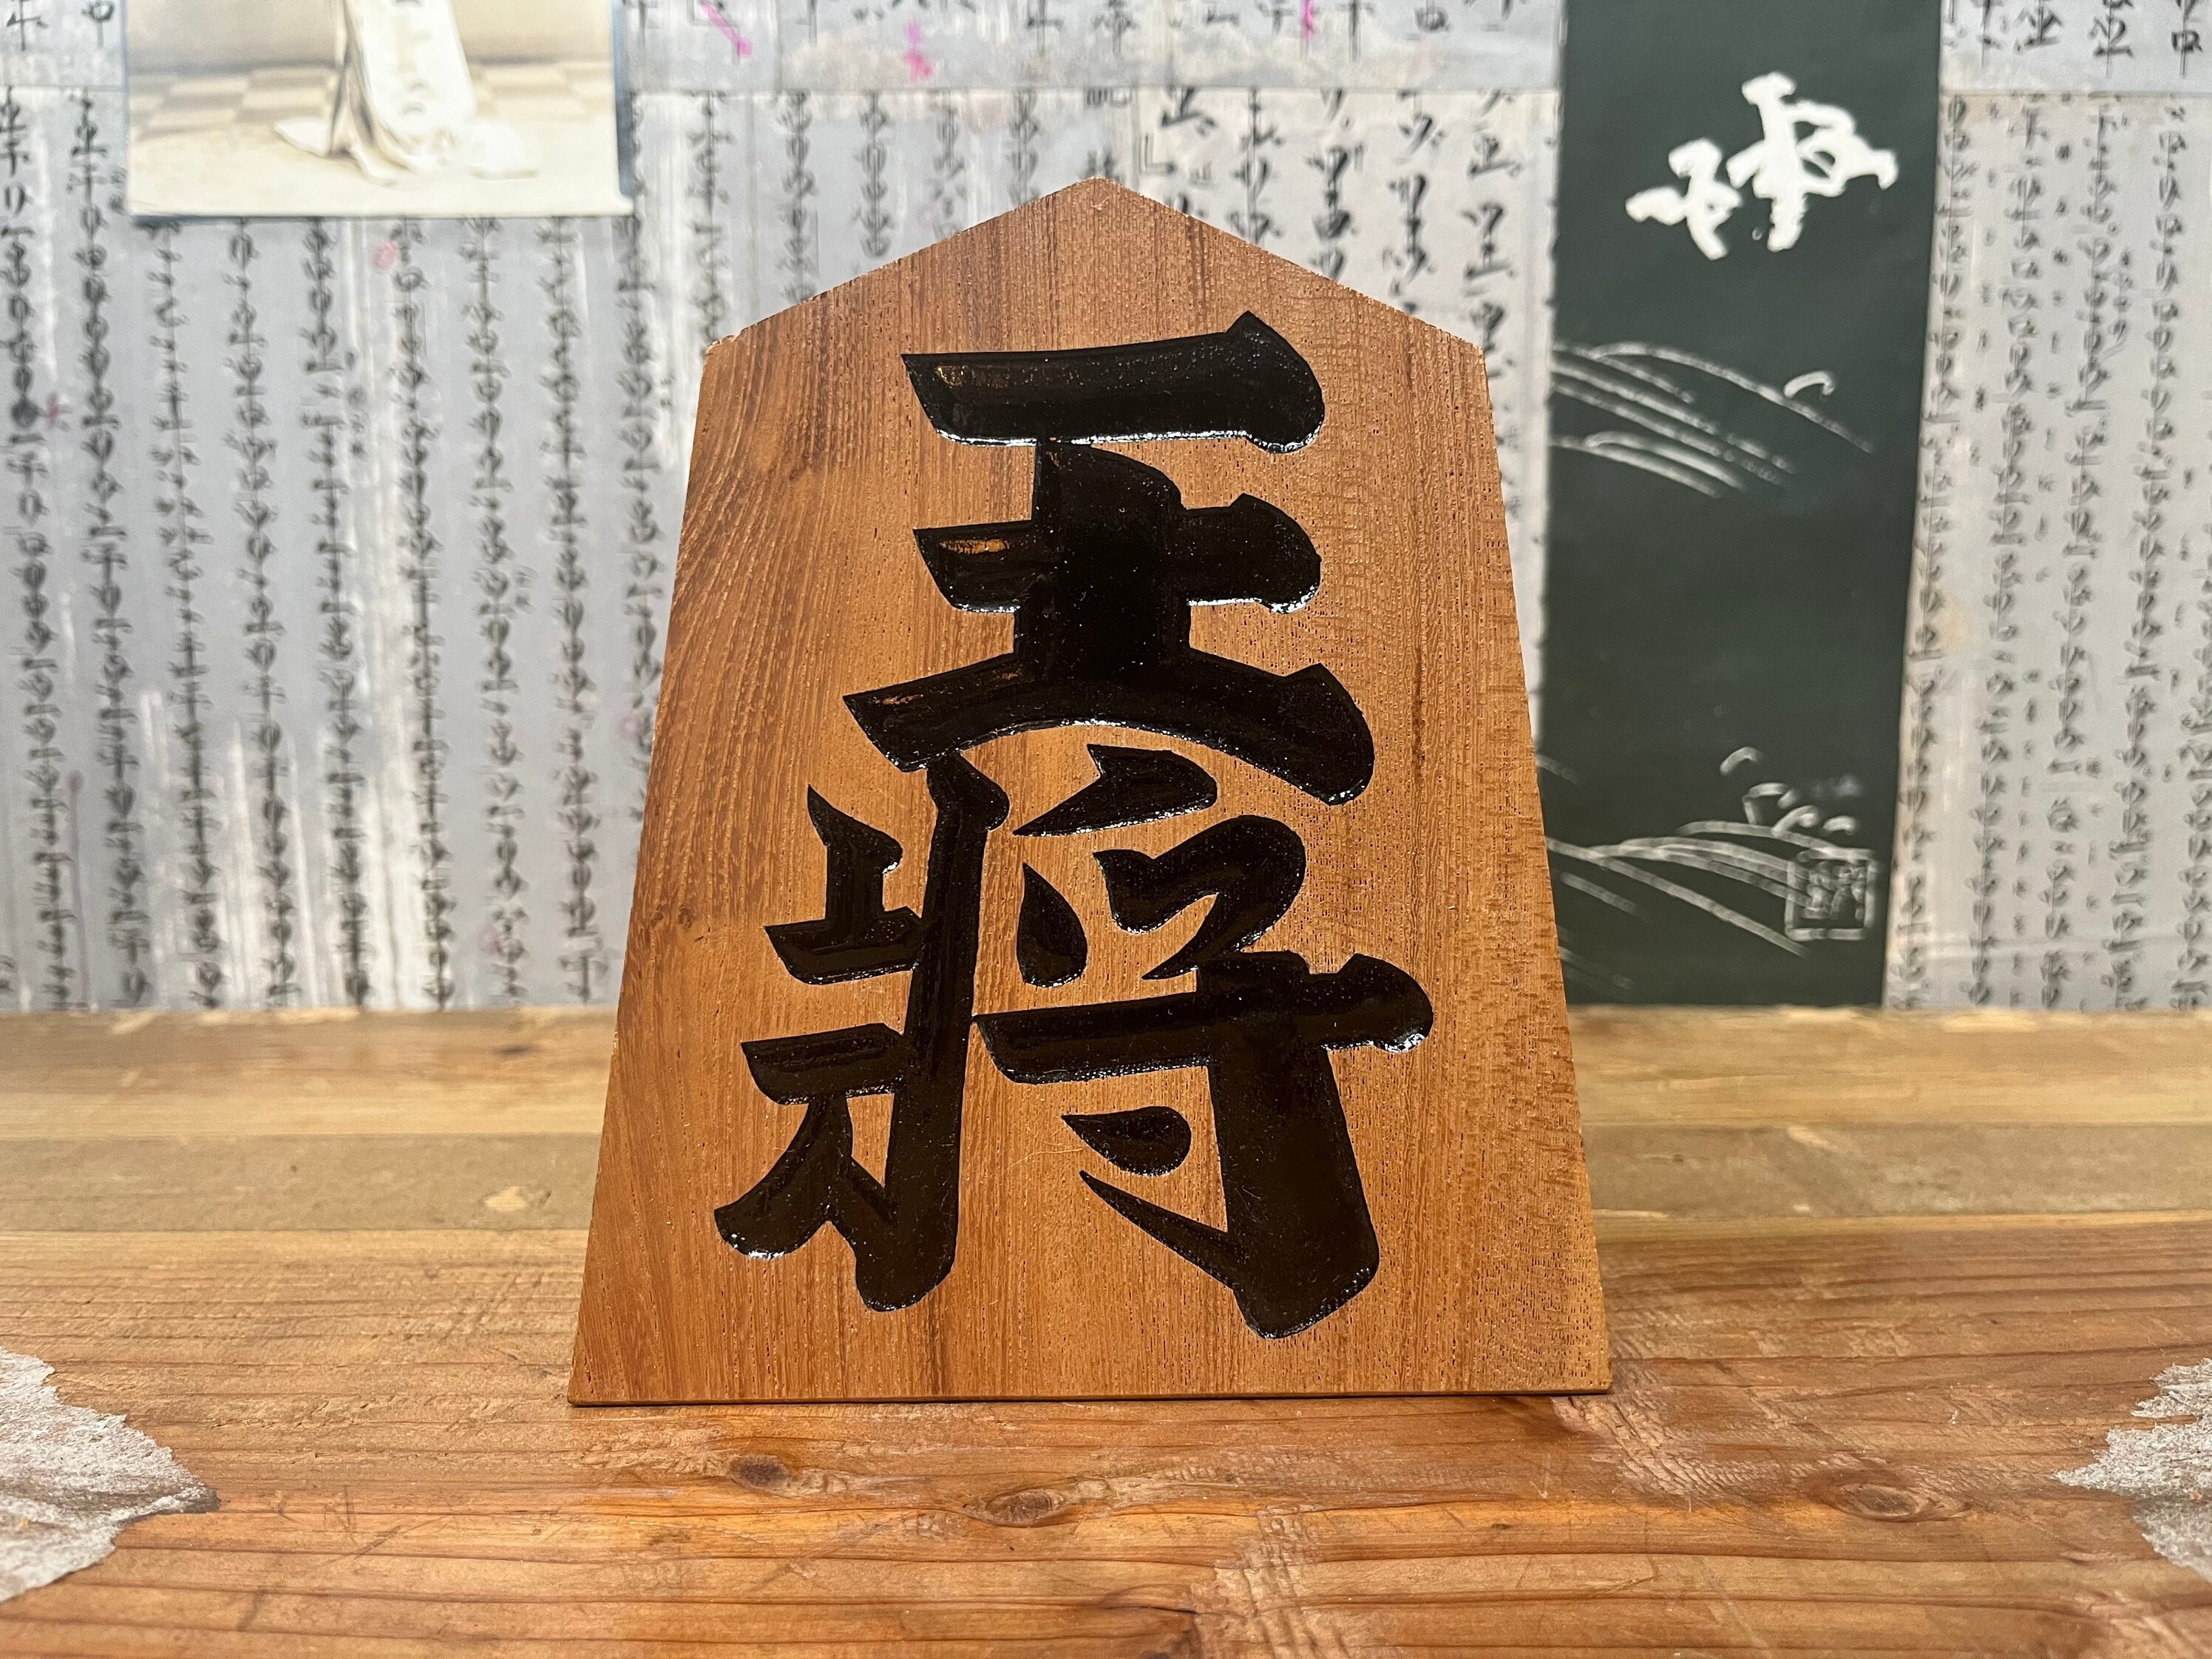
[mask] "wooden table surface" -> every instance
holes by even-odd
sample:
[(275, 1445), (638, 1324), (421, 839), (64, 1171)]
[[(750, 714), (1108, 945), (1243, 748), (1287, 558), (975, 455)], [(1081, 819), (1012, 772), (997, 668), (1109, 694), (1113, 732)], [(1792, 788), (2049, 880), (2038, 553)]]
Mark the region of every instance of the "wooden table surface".
[(2212, 1582), (2153, 1553), (2124, 1499), (2053, 1480), (2095, 1457), (2166, 1367), (2212, 1358), (2212, 1018), (1597, 1011), (1575, 1033), (1618, 1380), (1604, 1397), (580, 1410), (562, 1402), (611, 1024), (605, 1014), (9, 1017), (0, 1026), (0, 1347), (51, 1361), (64, 1400), (126, 1414), (220, 1493), (219, 1510), (139, 1522), (103, 1564), (0, 1606), (0, 1654), (410, 1655), (455, 1651), (1095, 1654), (1688, 1653), (2203, 1654), (2212, 1651)]

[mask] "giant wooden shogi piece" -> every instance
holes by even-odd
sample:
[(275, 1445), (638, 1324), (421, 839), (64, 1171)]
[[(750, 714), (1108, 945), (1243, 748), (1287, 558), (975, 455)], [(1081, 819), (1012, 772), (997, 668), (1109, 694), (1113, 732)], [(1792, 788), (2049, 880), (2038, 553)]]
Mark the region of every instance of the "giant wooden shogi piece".
[(1114, 185), (1094, 180), (1038, 201), (786, 311), (713, 348), (704, 372), (570, 1394), (579, 1402), (1559, 1391), (1605, 1387), (1607, 1357), (1484, 363), (1474, 346)]

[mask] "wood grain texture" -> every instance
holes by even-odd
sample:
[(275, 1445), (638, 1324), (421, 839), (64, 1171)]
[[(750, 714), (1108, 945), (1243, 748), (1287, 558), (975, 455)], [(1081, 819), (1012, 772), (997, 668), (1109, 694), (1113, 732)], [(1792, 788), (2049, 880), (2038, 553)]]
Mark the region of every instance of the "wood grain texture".
[[(610, 1008), (542, 1008), (433, 1017), (331, 1010), (253, 1014), (176, 1012), (11, 1017), (0, 1028), (0, 1139), (147, 1135), (597, 1133), (603, 1118), (615, 1015)], [(2212, 1123), (2212, 1013), (2143, 1013), (2125, 1019), (2079, 1013), (1596, 1006), (1569, 1012), (1583, 1124)]]
[[(1468, 344), (1117, 187), (1095, 180), (1030, 205), (748, 330), (709, 358), (675, 599), (572, 1393), (578, 1401), (1544, 1390), (1602, 1385), (1606, 1352), (1481, 354)], [(787, 1146), (799, 1116), (752, 1086), (742, 1041), (901, 1019), (902, 975), (815, 990), (785, 972), (763, 929), (821, 914), (823, 852), (804, 818), (810, 785), (907, 849), (885, 902), (919, 907), (931, 815), (922, 777), (895, 770), (860, 733), (842, 697), (988, 658), (1006, 647), (1007, 618), (956, 611), (936, 592), (913, 539), (915, 527), (1014, 520), (1028, 513), (1029, 450), (950, 443), (929, 427), (908, 383), (901, 353), (1084, 347), (1215, 331), (1250, 309), (1284, 335), (1315, 369), (1329, 410), (1317, 440), (1288, 456), (1228, 440), (1119, 446), (1170, 475), (1193, 507), (1255, 494), (1298, 521), (1322, 557), (1320, 595), (1292, 616), (1240, 604), (1196, 609), (1193, 644), (1280, 674), (1323, 662), (1347, 688), (1376, 736), (1374, 781), (1340, 808), (1185, 743), (1224, 782), (1219, 815), (1264, 811), (1299, 832), (1310, 860), (1304, 895), (1265, 943), (1328, 970), (1367, 951), (1412, 973), (1437, 1007), (1434, 1032), (1408, 1054), (1347, 1049), (1334, 1062), (1384, 1264), (1371, 1285), (1320, 1324), (1276, 1342), (1255, 1337), (1225, 1291), (1093, 1200), (1078, 1181), (1087, 1158), (1057, 1117), (1168, 1101), (1192, 1115), (1200, 1140), (1185, 1168), (1146, 1187), (1146, 1197), (1217, 1225), (1222, 1200), (1197, 1072), (1039, 1088), (1009, 1085), (975, 1044), (968, 1062), (959, 1254), (950, 1279), (909, 1309), (872, 1314), (854, 1293), (852, 1254), (828, 1231), (781, 1260), (744, 1257), (718, 1237), (712, 1212), (753, 1187)], [(1189, 923), (1141, 940), (1108, 927), (1092, 837), (1020, 842), (996, 836), (988, 853), (977, 1009), (990, 1012), (1127, 997)], [(1091, 973), (1059, 993), (1025, 988), (1009, 946), (1025, 859), (1093, 917)], [(1012, 799), (1012, 824), (1059, 803), (1093, 775), (1083, 745), (1115, 734), (1088, 726), (988, 742), (971, 757)], [(1188, 818), (1115, 833), (1113, 843), (1159, 854), (1194, 827)]]
[(2181, 1656), (2212, 1641), (2212, 1586), (2149, 1555), (2121, 1503), (2050, 1479), (2093, 1455), (2161, 1368), (2212, 1351), (2212, 1218), (1902, 1229), (1781, 1221), (1608, 1230), (1604, 1253), (1619, 1358), (1615, 1391), (1589, 1397), (575, 1410), (561, 1401), (582, 1242), (580, 1234), (82, 1235), (0, 1240), (0, 1344), (50, 1359), (70, 1401), (128, 1413), (221, 1492), (220, 1512), (142, 1523), (105, 1565), (0, 1608), (0, 1650), (11, 1654), (429, 1655), (466, 1645), (507, 1655), (720, 1650), (821, 1656), (947, 1652), (1227, 1655), (1754, 1652)]
[(0, 1029), (0, 1142), (15, 1139), (270, 1134), (596, 1133), (603, 1113), (613, 1016), (608, 1009), (543, 1009), (422, 1015), (329, 1009), (255, 1013), (131, 1013), (9, 1016)]
[[(2073, 1173), (2046, 1159), (2042, 1194), (2003, 1146), (2107, 1120), (2123, 1131), (2212, 1047), (2204, 1023), (2165, 1018), (1950, 1022), (1875, 1016), (1823, 1023), (1817, 1051), (1789, 1012), (1592, 1012), (1576, 1024), (1582, 1070), (1613, 1078), (1611, 1124), (1674, 1182), (1674, 1200), (1737, 1218), (1600, 1218), (1616, 1384), (1607, 1396), (577, 1409), (562, 1402), (584, 1247), (580, 1231), (507, 1231), (498, 1211), (441, 1230), (402, 1182), (347, 1196), (364, 1231), (283, 1231), (239, 1204), (241, 1230), (41, 1231), (35, 1217), (0, 1235), (0, 1346), (52, 1362), (64, 1400), (130, 1416), (221, 1494), (221, 1510), (138, 1524), (106, 1563), (0, 1607), (0, 1654), (349, 1659), (480, 1650), (506, 1656), (668, 1653), (1312, 1656), (1892, 1652), (2179, 1658), (2212, 1647), (2212, 1584), (2154, 1556), (2120, 1499), (2051, 1479), (2092, 1459), (2166, 1367), (2212, 1356), (2212, 1214), (1886, 1214), (1863, 1206), (1876, 1182), (1832, 1182), (1829, 1218), (1791, 1213), (1808, 1188), (1778, 1161), (1699, 1161), (1715, 1133), (1777, 1138), (1802, 1125), (1875, 1160), (1882, 1137), (1940, 1130), (1941, 1079), (1958, 1079), (1991, 1167), (1892, 1166), (1892, 1185), (1922, 1181), (1928, 1208), (1964, 1202), (2002, 1169), (2035, 1203), (2063, 1203)], [(222, 1087), (227, 1056), (246, 1051), (326, 1118), (320, 1146), (443, 1153), (545, 1026), (520, 1015), (451, 1020), (173, 1022), (167, 1059), (101, 1018), (0, 1024), (0, 1122), (44, 1076), (76, 1078), (87, 1171), (161, 1121), (196, 1148), (285, 1145), (270, 1102)], [(395, 1078), (442, 1071), (451, 1085), (408, 1133), (359, 1073), (368, 1036)], [(574, 1132), (478, 1134), (482, 1182), (518, 1185)], [(597, 1085), (584, 1060), (546, 1073), (552, 1101), (573, 1114)], [(1903, 1116), (1878, 1121), (1878, 1079)]]
[[(587, 1224), (614, 1018), (611, 1010), (532, 1010), (502, 1015), (21, 1016), (0, 1027), (0, 1231), (283, 1231), (438, 1225), (581, 1229)], [(1571, 1013), (1593, 1202), (1599, 1212), (1708, 1220), (1765, 1214), (1897, 1216), (2192, 1210), (2212, 1191), (2212, 1019), (2196, 1015), (2097, 1016), (1599, 1007)]]
[(1741, 1009), (1595, 1007), (1576, 1011), (1572, 1027), (1582, 1113), (1586, 1122), (1718, 1123), (2212, 1122), (2212, 1013), (2160, 1012), (2119, 1020), (2096, 1014), (1993, 1009), (1942, 1012), (1802, 1008)]

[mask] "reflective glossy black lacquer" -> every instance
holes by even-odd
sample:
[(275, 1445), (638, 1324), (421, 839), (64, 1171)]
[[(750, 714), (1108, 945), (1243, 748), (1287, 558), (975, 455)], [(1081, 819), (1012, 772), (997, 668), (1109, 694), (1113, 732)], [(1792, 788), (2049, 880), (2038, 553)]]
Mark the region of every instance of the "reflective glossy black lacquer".
[(903, 358), (914, 389), (933, 425), (946, 437), (969, 442), (1011, 444), (1044, 441), (1105, 441), (1152, 438), (1242, 437), (1272, 451), (1291, 451), (1311, 441), (1322, 425), (1325, 408), (1320, 385), (1302, 356), (1274, 330), (1248, 312), (1219, 333), (1099, 347), (1030, 352), (908, 354)]
[(1118, 1112), (1064, 1115), (1063, 1121), (1091, 1149), (1124, 1172), (1154, 1176), (1172, 1172), (1186, 1160), (1193, 1140), (1189, 1124), (1181, 1113), (1165, 1106), (1153, 1105)]
[(903, 769), (1027, 729), (1079, 724), (1118, 724), (1183, 738), (1247, 762), (1332, 805), (1351, 800), (1367, 787), (1375, 762), (1371, 732), (1347, 691), (1327, 667), (1317, 664), (1282, 676), (1191, 646), (1191, 605), (1249, 602), (1295, 609), (1318, 586), (1318, 562), (1308, 539), (1279, 514), (1241, 514), (1226, 538), (1194, 531), (1174, 482), (1153, 468), (1109, 451), (1054, 442), (1039, 445), (1029, 522), (921, 533), (939, 587), (957, 605), (1014, 611), (1013, 648), (1006, 654), (893, 686), (848, 695), (845, 702), (870, 741)]
[(978, 1022), (992, 1059), (1014, 1081), (1042, 1084), (1194, 1066), (1206, 1068), (1225, 1205), (1225, 1228), (1216, 1229), (1087, 1175), (1085, 1182), (1121, 1215), (1231, 1289), (1249, 1326), (1264, 1338), (1283, 1338), (1310, 1326), (1355, 1296), (1375, 1275), (1380, 1255), (1328, 1051), (1361, 1044), (1408, 1048), (1428, 1033), (1433, 1016), (1427, 998), (1410, 975), (1376, 958), (1355, 955), (1336, 973), (1316, 975), (1295, 954), (1257, 953), (1227, 957), (1199, 969), (1196, 991), (1152, 999), (982, 1016)]
[[(1004, 823), (1009, 805), (1003, 790), (957, 755), (932, 763), (927, 779), (937, 816), (902, 1035), (881, 1025), (744, 1045), (757, 1082), (773, 1099), (807, 1101), (808, 1112), (796, 1139), (764, 1179), (744, 1197), (715, 1211), (716, 1225), (726, 1242), (751, 1255), (776, 1256), (798, 1248), (827, 1221), (854, 1249), (856, 1289), (866, 1305), (881, 1311), (908, 1306), (938, 1285), (951, 1269), (957, 1243), (960, 1139), (979, 929), (983, 854), (989, 832)], [(892, 1101), (890, 1134), (881, 1183), (852, 1158), (849, 1099), (857, 1094), (889, 1091)]]
[(1097, 780), (1014, 830), (1018, 836), (1063, 836), (1097, 831), (1153, 821), (1210, 807), (1218, 799), (1218, 787), (1211, 775), (1194, 763), (1174, 752), (1097, 744), (1085, 745), (1097, 771)]
[(1246, 814), (1207, 828), (1156, 858), (1132, 850), (1106, 850), (1095, 855), (1105, 880), (1110, 912), (1115, 923), (1127, 931), (1146, 932), (1162, 926), (1203, 896), (1218, 896), (1203, 922), (1185, 945), (1146, 975), (1146, 979), (1171, 979), (1255, 941), (1285, 915), (1302, 888), (1306, 866), (1304, 847), (1295, 831), (1276, 820)]
[(827, 854), (824, 915), (820, 921), (770, 925), (765, 930), (789, 973), (804, 982), (820, 985), (907, 969), (912, 966), (921, 939), (921, 920), (908, 908), (887, 912), (883, 904), (884, 878), (901, 860), (902, 851), (896, 839), (839, 811), (812, 789), (808, 790), (808, 812)]
[[(897, 842), (809, 793), (809, 811), (827, 855), (823, 918), (768, 930), (788, 970), (810, 984), (909, 971), (904, 1029), (870, 1024), (744, 1044), (755, 1083), (771, 1100), (805, 1108), (796, 1135), (763, 1181), (715, 1216), (724, 1239), (758, 1257), (795, 1250), (828, 1222), (851, 1244), (858, 1292), (871, 1309), (908, 1307), (945, 1279), (956, 1256), (964, 1079), (980, 938), (985, 842), (1008, 814), (1006, 795), (964, 757), (975, 745), (1038, 727), (1106, 725), (1158, 732), (1252, 765), (1334, 806), (1359, 796), (1376, 766), (1372, 733), (1352, 695), (1326, 665), (1280, 674), (1193, 647), (1192, 606), (1243, 603), (1294, 611), (1319, 590), (1322, 554), (1290, 516), (1255, 495), (1192, 509), (1165, 471), (1090, 444), (1106, 440), (1234, 436), (1284, 451), (1312, 439), (1325, 413), (1318, 381), (1286, 339), (1249, 313), (1218, 334), (1068, 351), (910, 356), (908, 372), (929, 418), (948, 438), (1036, 446), (1028, 518), (915, 532), (919, 553), (943, 599), (964, 611), (1012, 613), (1011, 641), (1001, 654), (844, 699), (868, 741), (900, 769), (926, 769), (936, 813), (921, 915), (884, 906), (884, 878), (901, 856)], [(1112, 847), (1097, 853), (1114, 924), (1147, 932), (1210, 898), (1205, 919), (1147, 978), (1196, 977), (1193, 991), (986, 1015), (976, 1020), (994, 1061), (1015, 1083), (1047, 1085), (1183, 1067), (1206, 1070), (1227, 1225), (1217, 1230), (1085, 1173), (1090, 1188), (1121, 1216), (1228, 1287), (1253, 1331), (1279, 1339), (1328, 1316), (1374, 1277), (1380, 1255), (1328, 1051), (1353, 1045), (1409, 1048), (1430, 1030), (1429, 1000), (1403, 971), (1364, 954), (1319, 975), (1296, 954), (1249, 951), (1297, 900), (1307, 867), (1302, 839), (1281, 821), (1245, 813), (1201, 830), (1156, 855)], [(1018, 836), (1092, 835), (1212, 807), (1220, 791), (1206, 769), (1170, 750), (1091, 744), (1097, 779), (1020, 827)], [(1072, 983), (1086, 971), (1091, 940), (1069, 898), (1027, 865), (1012, 949), (1024, 981), (1047, 988)], [(1126, 1175), (1161, 1176), (1187, 1160), (1193, 1127), (1172, 1108), (1062, 1115), (1084, 1145)], [(890, 1144), (881, 1182), (853, 1160), (850, 1100), (868, 1092), (891, 1096)]]
[(1024, 981), (1034, 987), (1054, 987), (1073, 981), (1082, 975), (1088, 960), (1088, 941), (1079, 917), (1071, 904), (1045, 877), (1024, 865), (1024, 891), (1017, 926), (1016, 951), (1018, 969)]

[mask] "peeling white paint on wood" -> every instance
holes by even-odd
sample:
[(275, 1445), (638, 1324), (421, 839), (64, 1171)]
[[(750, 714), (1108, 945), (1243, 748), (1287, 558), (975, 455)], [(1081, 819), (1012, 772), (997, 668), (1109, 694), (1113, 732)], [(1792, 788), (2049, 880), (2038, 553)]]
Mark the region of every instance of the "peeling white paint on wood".
[(2156, 1378), (2161, 1392), (2135, 1407), (2136, 1418), (2165, 1419), (2149, 1429), (2115, 1429), (2109, 1433), (2106, 1451), (2091, 1464), (2055, 1476), (2064, 1484), (2107, 1492), (2134, 1499), (2134, 1518), (2158, 1554), (2212, 1581), (2212, 1359), (2201, 1364), (2170, 1368)]
[(0, 1601), (12, 1597), (94, 1564), (111, 1553), (122, 1527), (152, 1515), (201, 1511), (216, 1507), (217, 1494), (184, 1469), (169, 1451), (116, 1416), (64, 1404), (47, 1382), (52, 1367), (37, 1359), (0, 1350)]

